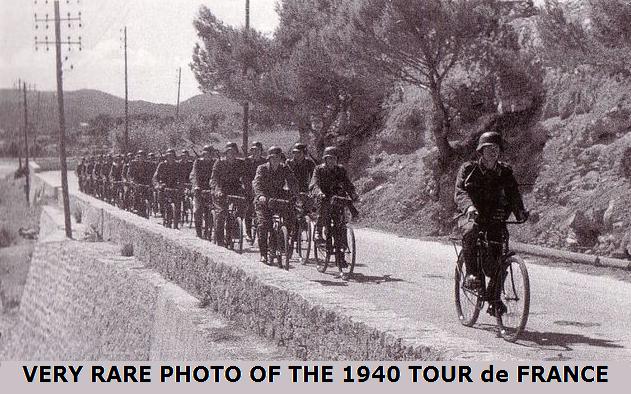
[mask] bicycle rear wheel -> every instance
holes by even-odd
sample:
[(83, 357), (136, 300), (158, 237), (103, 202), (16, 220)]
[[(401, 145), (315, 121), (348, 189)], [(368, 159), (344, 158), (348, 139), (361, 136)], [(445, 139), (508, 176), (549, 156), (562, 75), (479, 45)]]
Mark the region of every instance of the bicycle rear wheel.
[(235, 248), (234, 248), (238, 253), (242, 253), (243, 249), (244, 233), (244, 225), (243, 220), (242, 218), (237, 216), (235, 219), (236, 221), (234, 229), (235, 233), (233, 234), (235, 242)]
[(310, 256), (311, 248), (311, 243), (313, 230), (313, 226), (312, 222), (309, 217), (306, 217), (304, 221), (300, 224), (300, 228), (298, 232), (297, 248), (302, 264), (307, 264)]
[(289, 263), (292, 253), (290, 242), (289, 235), (287, 227), (284, 225), (280, 228), (279, 241), (282, 249), (279, 257), (280, 259), (280, 266), (286, 270), (289, 270)]
[(523, 260), (517, 256), (510, 256), (505, 263), (506, 270), (501, 285), (498, 285), (499, 299), (503, 302), (506, 307), (506, 312), (495, 317), (500, 330), (500, 334), (506, 341), (513, 342), (519, 337), (526, 325), (529, 313), (530, 297), (530, 291), (529, 278), (526, 266)]
[(467, 277), (466, 266), (464, 263), (464, 257), (462, 252), (459, 253), (454, 275), (455, 283), (454, 290), (456, 311), (459, 321), (465, 326), (470, 327), (475, 324), (479, 316), (479, 314), (484, 302), (478, 291), (468, 289), (464, 287), (465, 278)]

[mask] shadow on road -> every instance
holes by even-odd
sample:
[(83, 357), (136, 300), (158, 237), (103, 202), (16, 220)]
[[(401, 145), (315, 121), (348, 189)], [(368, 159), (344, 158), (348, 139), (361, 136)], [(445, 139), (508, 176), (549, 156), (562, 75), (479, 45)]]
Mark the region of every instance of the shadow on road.
[(396, 278), (392, 278), (390, 274), (386, 275), (378, 276), (365, 275), (360, 273), (353, 273), (351, 280), (358, 283), (371, 283), (378, 284), (390, 282), (403, 282), (403, 279)]
[(521, 344), (525, 346), (533, 345), (539, 347), (569, 351), (573, 350), (573, 345), (580, 345), (580, 344), (604, 348), (624, 348), (624, 346), (618, 344), (611, 340), (590, 337), (581, 334), (577, 334), (553, 332), (542, 332), (525, 330), (521, 335), (518, 341)]
[(323, 280), (314, 280), (312, 281), (320, 284), (324, 286), (328, 286), (343, 287), (348, 286), (348, 284), (349, 283), (338, 280), (339, 281)]

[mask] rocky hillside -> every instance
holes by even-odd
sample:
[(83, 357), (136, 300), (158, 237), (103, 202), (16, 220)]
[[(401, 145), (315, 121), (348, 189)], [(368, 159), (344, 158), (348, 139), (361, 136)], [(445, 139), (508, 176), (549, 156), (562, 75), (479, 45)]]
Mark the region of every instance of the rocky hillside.
[[(551, 72), (546, 78), (547, 100), (539, 119), (524, 129), (507, 127), (504, 132), (508, 145), (503, 159), (514, 166), (532, 216), (530, 223), (512, 231), (520, 240), (563, 249), (627, 258), (631, 257), (631, 102), (628, 97), (631, 81), (583, 73), (564, 77)], [(451, 219), (455, 212), (453, 205), (449, 203), (453, 192), (454, 170), (440, 178), (435, 177), (436, 152), (431, 147), (431, 143), (406, 153), (397, 153), (391, 137), (382, 142), (379, 134), (364, 148), (366, 168), (358, 172), (357, 186), (362, 193), (363, 224), (412, 236), (443, 235), (451, 232), (454, 224)], [(475, 122), (480, 131), (485, 129), (485, 119)], [(409, 150), (411, 139), (400, 150)]]
[(532, 216), (528, 225), (512, 228), (512, 234), (521, 241), (570, 250), (629, 259), (631, 255), (631, 96), (631, 78), (618, 75), (612, 76), (587, 67), (580, 67), (571, 73), (563, 73), (552, 68), (546, 69), (544, 79), (545, 101), (539, 106), (532, 102), (493, 114), (486, 114), (467, 124), (455, 124), (453, 143), (460, 155), (450, 169), (438, 169), (435, 149), (426, 127), (428, 101), (423, 92), (408, 89), (390, 110), (384, 127), (359, 153), (361, 165), (354, 169), (362, 196), (363, 224), (413, 236), (432, 236), (449, 234), (455, 226), (452, 217), (456, 213), (452, 201), (455, 171), (463, 161), (474, 157), (470, 138), (490, 129), (501, 131), (508, 143), (503, 159), (513, 165)]

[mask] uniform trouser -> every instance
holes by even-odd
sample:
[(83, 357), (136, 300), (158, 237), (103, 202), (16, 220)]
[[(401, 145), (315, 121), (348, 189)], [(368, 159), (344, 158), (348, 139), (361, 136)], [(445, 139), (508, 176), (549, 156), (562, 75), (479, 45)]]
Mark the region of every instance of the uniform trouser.
[(193, 198), (193, 207), (194, 211), (195, 225), (197, 236), (201, 238), (204, 234), (203, 233), (203, 227), (204, 221), (209, 221), (210, 209), (208, 205), (209, 202), (205, 201), (202, 194), (202, 190), (195, 192)]
[(225, 196), (219, 197), (215, 195), (213, 198), (213, 204), (215, 212), (215, 240), (218, 245), (224, 245), (225, 227), (227, 215), (228, 207), (227, 201)]
[(344, 217), (344, 211), (342, 207), (335, 207), (330, 204), (330, 199), (325, 197), (321, 199), (317, 197), (315, 204), (316, 211), (318, 215), (316, 224), (317, 228), (317, 231), (321, 231), (321, 229), (329, 224), (332, 220), (335, 225), (336, 233), (331, 235), (337, 240), (337, 248), (336, 253), (343, 252), (347, 246), (347, 234), (346, 221)]
[(267, 205), (257, 201), (254, 203), (258, 224), (258, 243), (259, 249), (261, 256), (266, 256), (268, 251), (268, 237), (269, 233), (272, 228), (272, 213), (269, 209)]
[[(266, 256), (269, 247), (268, 242), (269, 233), (272, 229), (274, 212), (270, 211), (268, 204), (255, 201), (254, 205), (258, 224), (258, 236), (259, 234), (258, 244), (261, 256)], [(284, 222), (287, 227), (289, 235), (293, 229), (291, 225), (292, 221), (292, 217), (285, 217)], [(289, 199), (289, 195), (281, 195), (274, 198)], [(277, 240), (278, 243), (281, 240)]]
[(251, 237), (252, 236), (252, 232), (253, 218), (256, 213), (255, 210), (255, 203), (253, 202), (254, 198), (253, 194), (246, 194), (246, 201), (247, 205), (246, 207), (244, 220), (245, 222), (246, 234)]
[(133, 204), (137, 212), (144, 213), (145, 209), (144, 200), (147, 199), (151, 202), (152, 196), (152, 190), (149, 188), (144, 189), (138, 188), (136, 189), (131, 189), (136, 191), (133, 192), (134, 198)]
[(166, 204), (173, 204), (173, 209), (172, 216), (171, 220), (175, 220), (176, 223), (180, 223), (181, 205), (181, 201), (182, 199), (179, 191), (177, 192), (167, 192), (162, 189), (158, 189), (158, 200), (163, 208), (164, 209), (166, 208)]
[[(476, 244), (481, 231), (487, 231), (487, 240), (490, 242), (500, 242), (502, 238), (503, 227), (499, 225), (482, 226), (474, 221), (467, 221), (461, 226), (463, 230), (462, 247), (462, 251), (467, 273), (483, 279), (483, 273), (489, 276), (490, 279), (486, 289), (487, 296), (491, 296), (495, 294), (497, 264), (501, 250), (501, 245), (491, 244), (489, 248), (491, 256), (483, 256), (482, 267), (478, 265), (477, 260), (479, 251), (477, 249)], [(480, 268), (484, 268), (484, 272), (480, 272)]]

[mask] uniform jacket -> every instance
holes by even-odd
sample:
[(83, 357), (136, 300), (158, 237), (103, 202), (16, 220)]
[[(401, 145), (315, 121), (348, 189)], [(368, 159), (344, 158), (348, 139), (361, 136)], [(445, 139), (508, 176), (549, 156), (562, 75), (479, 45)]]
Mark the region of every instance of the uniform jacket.
[(149, 185), (152, 183), (152, 179), (154, 172), (152, 171), (153, 165), (149, 162), (145, 160), (137, 160), (135, 159), (130, 162), (128, 173), (128, 180), (132, 181), (132, 182), (144, 185)]
[(308, 158), (304, 158), (301, 162), (297, 162), (297, 161), (293, 159), (288, 161), (287, 164), (292, 171), (298, 183), (299, 191), (302, 192), (308, 192), (310, 183), (316, 164), (312, 160)]
[(198, 187), (203, 190), (210, 189), (210, 181), (212, 174), (214, 164), (216, 160), (200, 157), (193, 162), (193, 167), (189, 178), (193, 188)]
[(95, 164), (93, 161), (90, 161), (86, 166), (84, 173), (85, 176), (90, 177), (92, 176), (94, 170)]
[(77, 166), (75, 172), (78, 178), (79, 177), (83, 177), (86, 166), (85, 162), (83, 161), (81, 161)]
[(481, 164), (475, 160), (463, 164), (460, 169), (456, 180), (454, 200), (459, 210), (463, 212), (473, 205), (478, 211), (481, 217), (489, 218), (499, 209), (517, 214), (524, 211), (523, 201), (511, 167), (506, 163), (498, 162), (494, 170), (484, 170)]
[(224, 159), (215, 161), (211, 177), (210, 184), (213, 194), (234, 195), (243, 195), (243, 188), (242, 179), (244, 175), (244, 162), (240, 159), (236, 159), (231, 163)]
[(244, 160), (245, 172), (243, 182), (245, 187), (248, 194), (253, 194), (252, 187), (252, 182), (256, 174), (257, 168), (261, 165), (267, 163), (267, 159), (261, 156), (260, 158), (256, 159), (250, 156)]
[(328, 167), (324, 164), (321, 164), (315, 167), (309, 188), (310, 191), (314, 197), (321, 193), (322, 193), (327, 197), (347, 193), (351, 196), (356, 195), (354, 185), (350, 180), (344, 167), (339, 165)]
[(101, 170), (103, 163), (99, 160), (100, 161), (96, 161), (94, 165), (92, 174), (95, 179), (96, 179), (100, 178)]
[(167, 188), (177, 188), (181, 182), (181, 174), (180, 167), (179, 163), (175, 162), (171, 163), (165, 161), (158, 164), (157, 168), (153, 177), (153, 183), (156, 187), (163, 183)]
[(296, 193), (298, 191), (295, 177), (289, 167), (281, 163), (275, 171), (272, 168), (271, 163), (267, 163), (260, 165), (257, 169), (256, 174), (252, 183), (255, 198), (262, 196), (269, 198), (278, 198), (284, 195), (283, 189), (286, 183), (292, 193)]
[(112, 181), (121, 181), (123, 180), (122, 176), (122, 172), (124, 165), (122, 164), (112, 164), (109, 174), (109, 179)]
[(183, 183), (188, 183), (191, 172), (194, 164), (193, 160), (187, 159), (183, 159), (179, 161), (178, 160), (178, 164), (180, 175), (180, 182)]
[(109, 176), (111, 167), (113, 163), (107, 161), (102, 164), (100, 172), (101, 177), (106, 178), (110, 177)]

